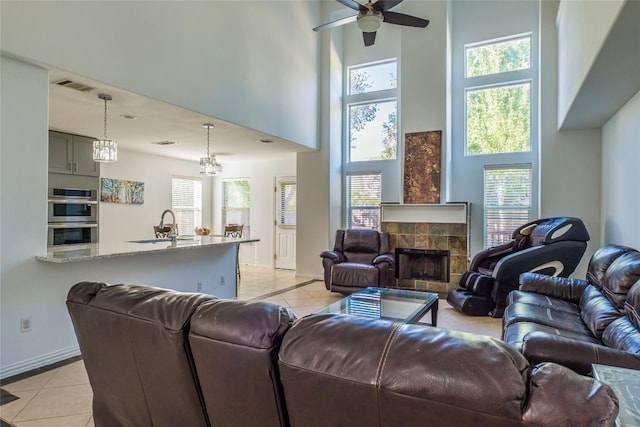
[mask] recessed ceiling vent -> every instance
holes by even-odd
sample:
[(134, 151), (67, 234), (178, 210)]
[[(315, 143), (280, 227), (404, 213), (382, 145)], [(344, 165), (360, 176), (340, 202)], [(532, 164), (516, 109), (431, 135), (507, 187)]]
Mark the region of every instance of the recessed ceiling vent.
[(54, 84), (82, 92), (90, 92), (96, 89), (95, 88), (90, 86), (89, 86), (67, 79), (62, 79), (57, 81), (52, 82), (52, 84)]
[(151, 144), (152, 144), (163, 146), (176, 145), (179, 143), (175, 141), (170, 141), (166, 140), (168, 141), (161, 141), (151, 142)]

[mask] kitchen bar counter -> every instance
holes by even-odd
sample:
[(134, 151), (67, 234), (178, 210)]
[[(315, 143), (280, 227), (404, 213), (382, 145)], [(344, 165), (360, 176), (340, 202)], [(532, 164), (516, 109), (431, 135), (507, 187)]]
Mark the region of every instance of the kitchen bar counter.
[(232, 238), (220, 236), (196, 236), (192, 238), (179, 238), (174, 243), (167, 239), (154, 239), (117, 242), (101, 242), (90, 244), (69, 245), (48, 248), (47, 256), (37, 256), (36, 260), (58, 264), (74, 262), (119, 257), (141, 255), (139, 254), (165, 253), (174, 251), (195, 250), (206, 247), (257, 242), (259, 239), (252, 239)]

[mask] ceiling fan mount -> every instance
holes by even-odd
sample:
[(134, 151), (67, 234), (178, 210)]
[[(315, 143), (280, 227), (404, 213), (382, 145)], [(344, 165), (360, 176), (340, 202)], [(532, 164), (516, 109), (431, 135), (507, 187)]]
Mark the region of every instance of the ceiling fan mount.
[(358, 11), (359, 14), (340, 19), (315, 27), (313, 31), (320, 31), (340, 26), (355, 21), (358, 27), (363, 33), (364, 45), (369, 46), (373, 45), (375, 41), (376, 33), (381, 26), (383, 22), (397, 25), (424, 28), (429, 24), (428, 20), (405, 14), (390, 11), (390, 9), (396, 6), (404, 0), (378, 0), (374, 3), (369, 0), (365, 5), (354, 0), (336, 0), (340, 3), (354, 10)]

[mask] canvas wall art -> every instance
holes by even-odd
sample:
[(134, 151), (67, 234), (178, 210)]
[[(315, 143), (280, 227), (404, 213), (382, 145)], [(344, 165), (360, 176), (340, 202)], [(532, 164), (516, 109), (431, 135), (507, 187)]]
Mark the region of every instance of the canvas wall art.
[(442, 131), (429, 131), (423, 132), (409, 133), (405, 134), (404, 184), (404, 204), (435, 204), (440, 203), (440, 177), (441, 155), (441, 141)]
[(113, 179), (111, 178), (101, 178), (101, 201), (106, 202), (132, 204), (144, 204), (144, 183), (135, 181)]

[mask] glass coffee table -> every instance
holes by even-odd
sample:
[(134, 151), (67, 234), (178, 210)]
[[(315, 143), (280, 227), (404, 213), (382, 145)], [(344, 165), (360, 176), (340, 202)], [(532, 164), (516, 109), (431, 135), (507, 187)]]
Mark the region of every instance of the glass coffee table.
[(314, 313), (317, 314), (327, 314), (331, 313), (352, 315), (361, 317), (385, 319), (400, 321), (404, 323), (418, 323), (427, 312), (431, 311), (431, 325), (437, 327), (438, 293), (383, 288), (369, 287), (350, 295)]
[(611, 387), (619, 399), (619, 412), (616, 421), (616, 427), (636, 427), (640, 425), (640, 370), (622, 368), (618, 367), (596, 364), (592, 364), (593, 376)]

